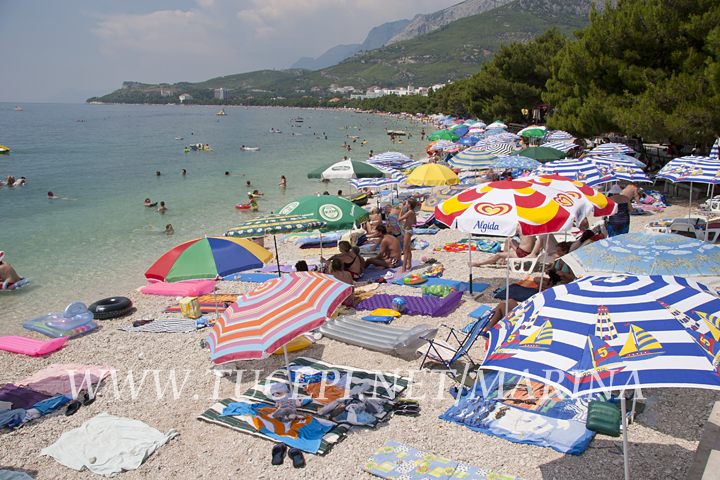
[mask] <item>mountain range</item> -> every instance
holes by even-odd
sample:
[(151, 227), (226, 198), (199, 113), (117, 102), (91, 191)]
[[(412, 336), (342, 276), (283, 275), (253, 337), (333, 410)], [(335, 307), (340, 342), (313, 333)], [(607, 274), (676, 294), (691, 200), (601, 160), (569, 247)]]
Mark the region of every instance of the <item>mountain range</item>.
[[(283, 100), (310, 97), (325, 99), (345, 94), (332, 90), (333, 86), (347, 86), (362, 90), (374, 85), (393, 88), (410, 84), (417, 86), (428, 86), (467, 77), (477, 72), (481, 64), (489, 58), (504, 44), (527, 41), (551, 28), (555, 28), (568, 35), (588, 24), (592, 3), (604, 3), (589, 0), (467, 0), (452, 7), (430, 14), (417, 16), (411, 21), (390, 22), (373, 29), (354, 54), (334, 65), (311, 70), (316, 66), (307, 61), (308, 68), (293, 68), (285, 70), (265, 70), (224, 76), (197, 83), (151, 84), (124, 82), (122, 88), (103, 97), (88, 99), (92, 101), (127, 103), (165, 103), (176, 100), (179, 93), (190, 93), (197, 103), (268, 103), (277, 99)], [(230, 97), (218, 102), (212, 99), (214, 88), (224, 88), (230, 92)], [(347, 45), (348, 49), (334, 47), (338, 57), (357, 46)], [(485, 11), (456, 19), (456, 17), (480, 10)], [(369, 48), (379, 44), (385, 44), (379, 48)], [(406, 35), (415, 37), (400, 40)], [(502, 5), (492, 8), (496, 3)]]

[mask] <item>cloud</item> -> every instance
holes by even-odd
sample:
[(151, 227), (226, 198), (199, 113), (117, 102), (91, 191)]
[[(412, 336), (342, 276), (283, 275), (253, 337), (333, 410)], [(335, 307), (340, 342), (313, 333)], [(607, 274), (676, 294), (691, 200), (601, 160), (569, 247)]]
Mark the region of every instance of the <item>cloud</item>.
[(196, 0), (196, 2), (200, 7), (207, 8), (214, 6), (215, 2), (215, 0)]
[(173, 55), (178, 53), (193, 54), (205, 54), (221, 46), (213, 30), (222, 26), (219, 22), (193, 10), (161, 10), (143, 14), (114, 14), (101, 16), (92, 31), (101, 41), (101, 52), (108, 54), (121, 50), (127, 50), (149, 54)]

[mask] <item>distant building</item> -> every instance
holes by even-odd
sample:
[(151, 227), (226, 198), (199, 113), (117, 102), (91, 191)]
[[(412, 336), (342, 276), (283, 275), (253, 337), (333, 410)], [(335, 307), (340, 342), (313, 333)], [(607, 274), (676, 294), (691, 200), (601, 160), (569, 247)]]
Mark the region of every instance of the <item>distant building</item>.
[(167, 97), (172, 96), (173, 92), (172, 90), (166, 90), (161, 88), (160, 91), (161, 98), (162, 97)]
[(183, 103), (189, 102), (193, 100), (193, 98), (190, 94), (184, 93), (178, 96), (180, 102)]
[(228, 99), (228, 90), (223, 88), (216, 88), (218, 89), (214, 89), (214, 98), (223, 101)]

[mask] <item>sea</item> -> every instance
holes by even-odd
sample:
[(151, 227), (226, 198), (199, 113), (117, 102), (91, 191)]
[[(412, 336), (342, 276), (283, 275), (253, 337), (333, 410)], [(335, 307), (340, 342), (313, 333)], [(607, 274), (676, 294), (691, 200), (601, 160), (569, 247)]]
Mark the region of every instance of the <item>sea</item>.
[[(14, 292), (0, 292), (0, 335), (9, 322), (19, 322), (48, 312), (60, 311), (73, 300), (90, 304), (100, 298), (122, 295), (146, 283), (143, 273), (160, 255), (179, 243), (206, 235), (218, 235), (254, 214), (234, 209), (234, 205), (246, 201), (249, 189), (263, 192), (259, 214), (271, 213), (300, 196), (325, 191), (350, 193), (351, 189), (345, 180), (325, 184), (307, 178), (308, 171), (340, 160), (346, 155), (355, 160), (366, 160), (369, 152), (399, 151), (417, 156), (425, 145), (420, 139), (421, 124), (398, 118), (341, 110), (246, 107), (225, 107), (226, 116), (217, 116), (218, 106), (180, 106), (61, 104), (23, 104), (18, 112), (14, 104), (0, 103), (0, 143), (12, 149), (10, 155), (0, 155), (0, 178), (26, 176), (27, 186), (0, 189), (0, 248), (19, 274), (33, 280), (29, 286)], [(402, 143), (392, 143), (385, 129), (403, 129), (413, 134)], [(145, 198), (166, 203), (167, 211), (164, 215), (142, 205)], [(183, 152), (186, 145), (199, 143), (211, 145), (212, 150)], [(278, 185), (281, 174), (287, 177), (287, 189), (280, 189)], [(172, 224), (175, 232), (171, 237), (164, 233), (166, 224)], [(256, 152), (241, 151), (242, 145), (261, 148)], [(48, 200), (48, 191), (62, 199)]]

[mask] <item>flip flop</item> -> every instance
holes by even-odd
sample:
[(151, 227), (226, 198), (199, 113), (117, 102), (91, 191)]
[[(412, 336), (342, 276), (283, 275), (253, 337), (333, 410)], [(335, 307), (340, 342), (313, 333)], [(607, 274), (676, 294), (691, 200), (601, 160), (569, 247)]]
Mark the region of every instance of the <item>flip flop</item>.
[(72, 400), (68, 405), (66, 409), (65, 414), (67, 416), (71, 416), (75, 414), (80, 408), (82, 405), (81, 401), (76, 400)]
[(275, 445), (272, 449), (272, 465), (282, 465), (284, 461), (285, 453), (286, 455), (287, 448), (285, 444), (280, 443)]
[(304, 468), (306, 464), (302, 451), (296, 448), (291, 448), (288, 452), (288, 457), (292, 459), (294, 468)]
[(84, 393), (81, 400), (79, 399), (82, 403), (83, 406), (87, 406), (90, 405), (95, 402), (96, 398), (95, 396), (90, 396), (88, 392), (84, 392)]

